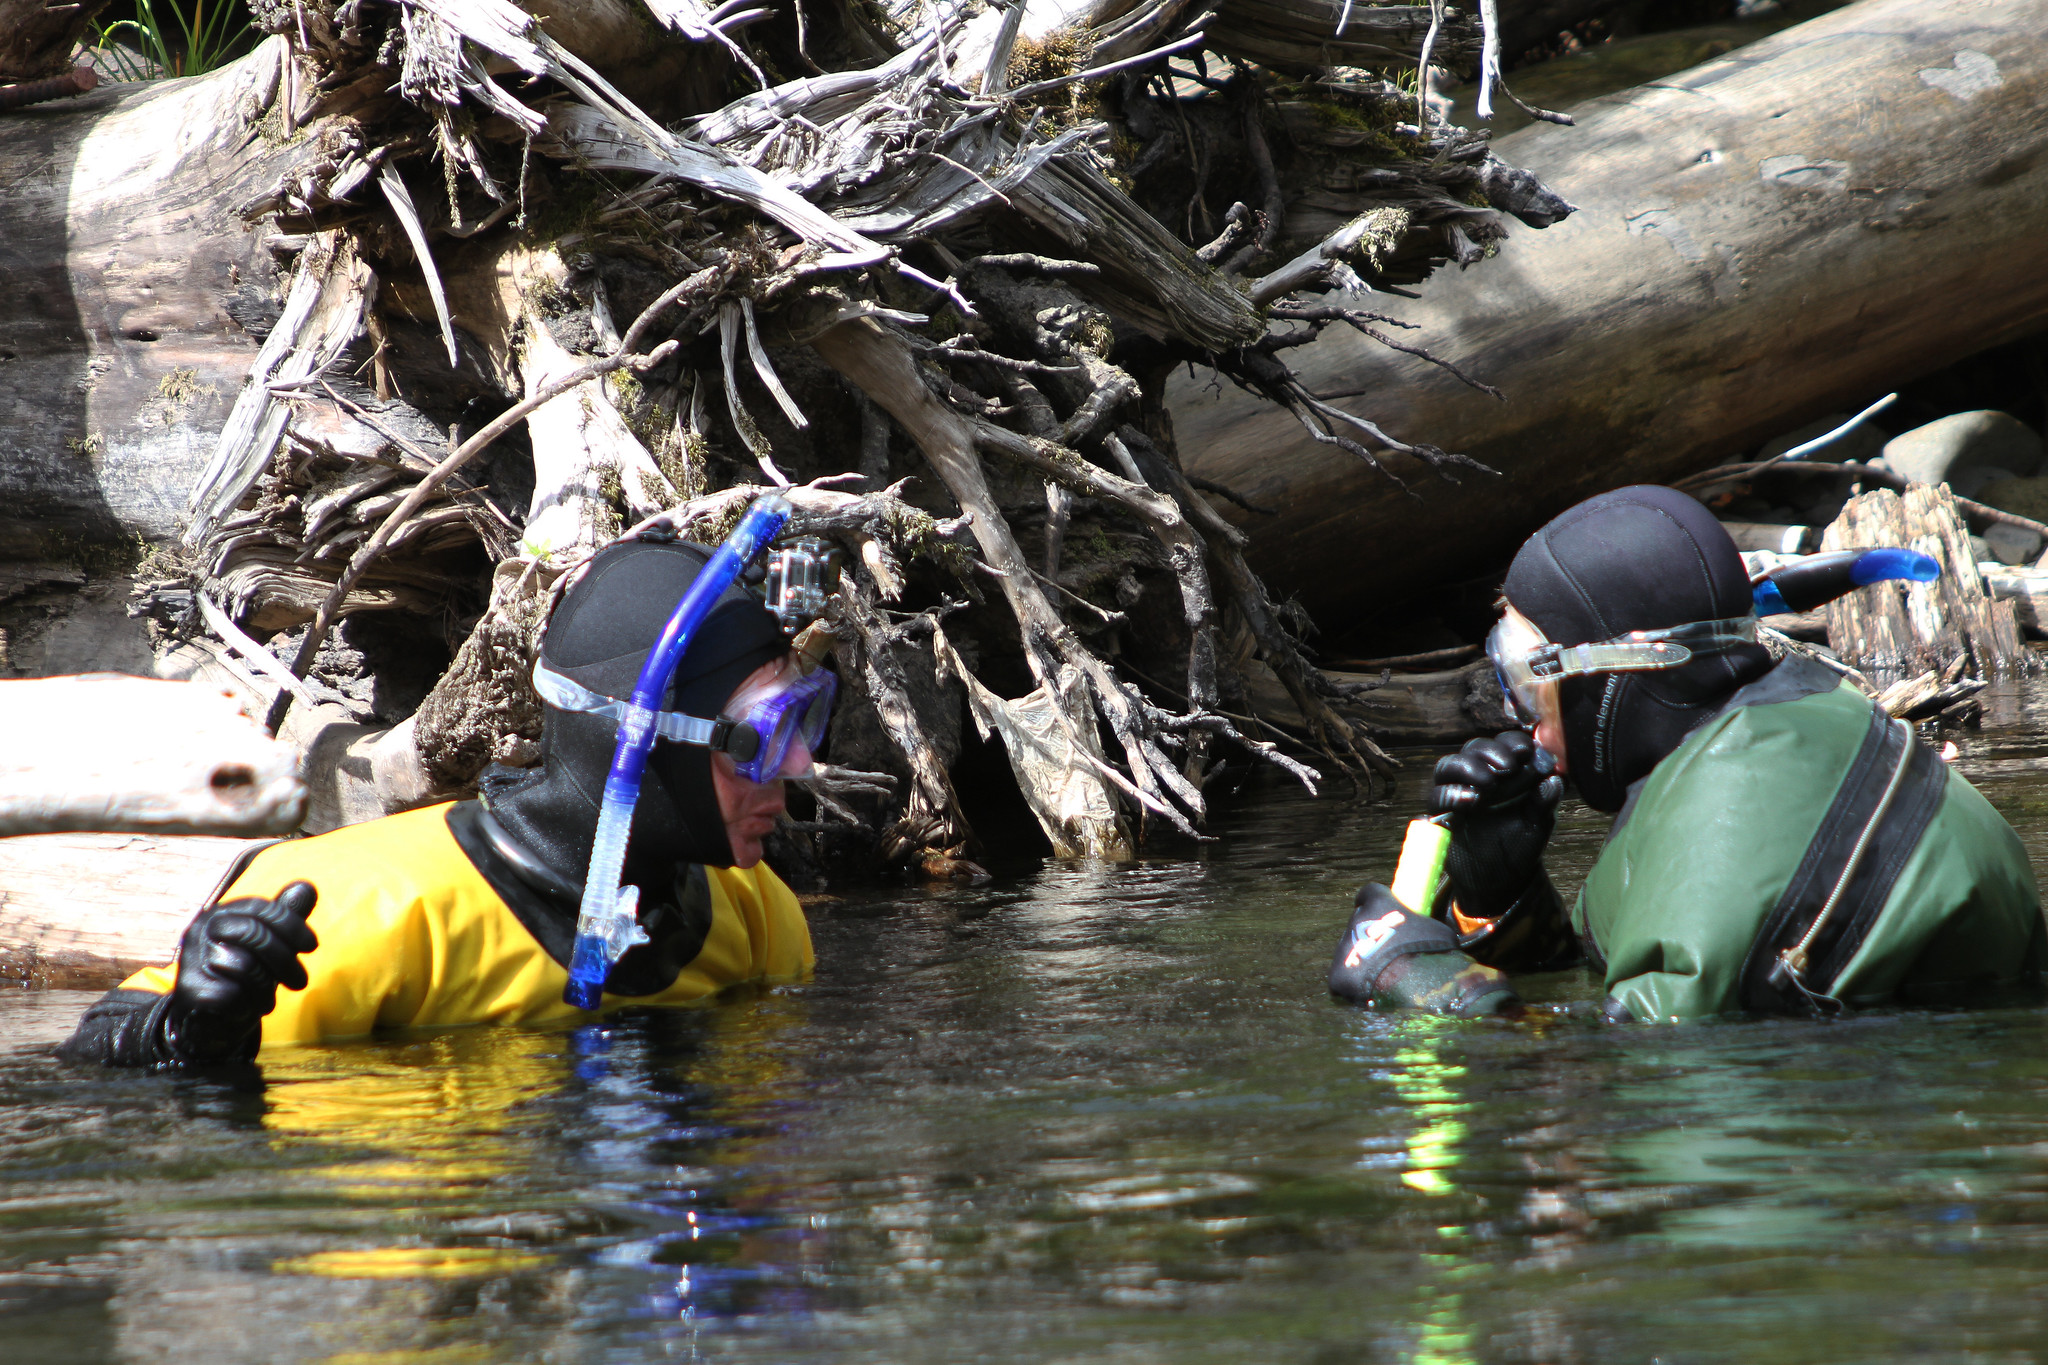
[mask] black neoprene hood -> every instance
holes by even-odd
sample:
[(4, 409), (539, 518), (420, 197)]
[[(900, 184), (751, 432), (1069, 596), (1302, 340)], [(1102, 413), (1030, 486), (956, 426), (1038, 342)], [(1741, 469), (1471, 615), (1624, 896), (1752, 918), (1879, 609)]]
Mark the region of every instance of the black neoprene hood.
[[(602, 695), (623, 700), (630, 696), (643, 662), (684, 592), (713, 552), (701, 545), (631, 540), (600, 550), (558, 606), (543, 636), (540, 657), (549, 668)], [(541, 765), (525, 774), (494, 769), (483, 793), (492, 815), (523, 844), (579, 884), (587, 866), (605, 779), (616, 744), (616, 726), (605, 717), (549, 707), (544, 712)], [(624, 880), (652, 888), (669, 886), (679, 865), (731, 866), (733, 858), (712, 779), (708, 749), (658, 740), (650, 754), (628, 846)], [(664, 708), (714, 719), (733, 692), (752, 672), (788, 652), (788, 644), (772, 613), (737, 583), (720, 596), (678, 664)]]
[[(1572, 645), (1608, 639), (1625, 633), (1749, 615), (1752, 592), (1740, 556), (1728, 534), (1703, 505), (1684, 493), (1658, 486), (1633, 486), (1598, 495), (1562, 513), (1534, 534), (1517, 553), (1503, 586), (1506, 599), (1557, 645)], [(1606, 812), (1622, 808), (1629, 785), (1643, 777), (1695, 727), (1711, 717), (1730, 693), (1770, 669), (1770, 655), (1762, 646), (1744, 644), (1721, 653), (1701, 654), (1676, 669), (1569, 678), (1560, 687), (1568, 769), (1586, 803)]]

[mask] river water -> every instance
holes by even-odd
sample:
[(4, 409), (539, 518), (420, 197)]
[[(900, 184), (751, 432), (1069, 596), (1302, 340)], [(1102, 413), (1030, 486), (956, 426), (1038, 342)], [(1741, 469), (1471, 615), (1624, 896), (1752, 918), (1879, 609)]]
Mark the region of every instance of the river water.
[[(1598, 985), (1582, 971), (1524, 982), (1540, 1009), (1522, 1023), (1463, 1023), (1343, 1009), (1325, 995), (1322, 975), (1357, 884), (1386, 877), (1430, 756), (1417, 753), (1391, 806), (1311, 800), (1262, 780), (1226, 816), (1206, 856), (1125, 867), (1047, 864), (981, 888), (908, 892), (819, 906), (815, 983), (576, 1031), (481, 1029), (284, 1052), (235, 1083), (71, 1069), (48, 1055), (89, 997), (59, 992), (0, 996), (0, 1359), (442, 1365), (499, 1361), (1592, 1362), (2037, 1361), (2048, 1351), (2048, 1015), (2036, 1009), (1614, 1028), (1597, 1022)], [(2010, 698), (1999, 714), (2028, 724), (1963, 738), (1962, 765), (2048, 862), (2048, 714)], [(1605, 822), (1568, 804), (1552, 866), (1573, 887), (1597, 853)]]

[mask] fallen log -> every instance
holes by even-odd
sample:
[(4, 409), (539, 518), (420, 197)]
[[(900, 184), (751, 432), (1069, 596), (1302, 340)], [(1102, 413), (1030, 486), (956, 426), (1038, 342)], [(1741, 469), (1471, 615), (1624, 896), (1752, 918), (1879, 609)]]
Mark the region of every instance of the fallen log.
[(100, 675), (0, 682), (0, 836), (75, 831), (256, 835), (289, 833), (303, 818), (306, 796), (294, 749), (270, 737), (232, 696), (203, 684)]
[(8, 402), (0, 418), (0, 558), (62, 557), (80, 544), (170, 536), (259, 345), (230, 311), (246, 296), (262, 311), (275, 274), (261, 235), (249, 233), (237, 209), (307, 151), (271, 145), (256, 134), (277, 99), (286, 52), (279, 39), (225, 72), (204, 78), (106, 86), (85, 97), (13, 111), (0, 126), (0, 315), (8, 320), (0, 356)]
[(1414, 485), (1420, 506), (1365, 467), (1305, 438), (1286, 416), (1244, 394), (1205, 395), (1206, 374), (1174, 380), (1174, 424), (1190, 469), (1279, 515), (1223, 514), (1254, 531), (1252, 565), (1337, 631), (1348, 613), (1500, 557), (1547, 517), (1590, 494), (1628, 482), (1665, 480), (1759, 445), (1769, 436), (2038, 327), (2048, 314), (2048, 236), (2036, 228), (2048, 200), (2048, 71), (2038, 59), (2048, 0), (1971, 7), (1865, 0), (1672, 78), (1580, 107), (1577, 127), (1536, 126), (1502, 140), (1495, 150), (1580, 205), (1578, 214), (1539, 233), (1514, 227), (1488, 267), (1433, 281), (1424, 300), (1374, 299), (1372, 305), (1421, 330), (1401, 334), (1505, 392), (1497, 404), (1437, 367), (1338, 328), (1289, 356), (1312, 390), (1363, 395), (1343, 403), (1403, 440), (1422, 438), (1493, 465), (1505, 479), (1466, 476), (1456, 488), (1429, 478), (1422, 462), (1394, 453), (1378, 457)]
[(240, 855), (266, 841), (216, 837), (169, 837), (105, 833), (34, 835), (0, 839), (0, 986), (40, 989), (105, 990), (139, 969), (171, 960), (183, 930)]
[[(1499, 686), (1491, 663), (1483, 659), (1459, 668), (1419, 673), (1374, 675), (1327, 670), (1325, 675), (1346, 697), (1331, 704), (1343, 715), (1361, 721), (1377, 740), (1391, 744), (1450, 744), (1483, 734), (1496, 734), (1513, 724), (1504, 712)], [(1269, 669), (1246, 670), (1246, 699), (1257, 719), (1290, 733), (1307, 730), (1296, 704)]]

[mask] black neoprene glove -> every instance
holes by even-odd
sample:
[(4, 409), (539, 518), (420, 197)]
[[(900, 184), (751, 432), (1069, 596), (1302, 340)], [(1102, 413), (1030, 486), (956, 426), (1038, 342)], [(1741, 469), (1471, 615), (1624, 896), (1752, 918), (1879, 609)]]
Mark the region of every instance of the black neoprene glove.
[(1514, 729), (1494, 737), (1470, 740), (1460, 752), (1439, 761), (1426, 805), (1432, 815), (1450, 814), (1450, 841), (1444, 871), (1460, 909), (1469, 916), (1489, 918), (1502, 914), (1527, 892), (1542, 873), (1542, 853), (1553, 831), (1564, 784), (1549, 753), (1539, 748), (1527, 732)]
[(1352, 1004), (1379, 1004), (1421, 1009), (1462, 1019), (1518, 1012), (1522, 1005), (1505, 975), (1460, 951), (1457, 936), (1447, 924), (1412, 911), (1395, 899), (1390, 889), (1375, 882), (1359, 889), (1353, 913), (1338, 946), (1327, 978), (1331, 993)]
[(88, 1009), (57, 1054), (70, 1060), (116, 1066), (171, 1068), (253, 1058), (259, 1045), (261, 1020), (274, 1009), (278, 985), (301, 990), (309, 980), (298, 955), (315, 950), (318, 941), (305, 922), (317, 898), (313, 885), (295, 881), (272, 900), (244, 898), (208, 907), (192, 920), (181, 939), (176, 980), (170, 993), (115, 988)]
[(286, 887), (275, 899), (245, 898), (220, 903), (196, 917), (181, 938), (176, 982), (162, 1016), (160, 1045), (167, 1062), (200, 1064), (253, 1055), (262, 1019), (275, 1008), (277, 987), (302, 990), (309, 980), (298, 956), (316, 949), (318, 941), (306, 921), (316, 901), (315, 887), (301, 880)]

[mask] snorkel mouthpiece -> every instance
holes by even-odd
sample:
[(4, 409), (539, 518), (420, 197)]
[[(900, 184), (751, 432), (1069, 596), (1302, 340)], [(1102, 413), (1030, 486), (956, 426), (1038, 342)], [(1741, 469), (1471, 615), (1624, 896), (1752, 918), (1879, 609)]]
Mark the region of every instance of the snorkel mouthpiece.
[(624, 855), (659, 712), (676, 668), (695, 634), (715, 604), (743, 570), (781, 530), (793, 508), (783, 496), (768, 493), (754, 502), (730, 535), (693, 579), (645, 660), (629, 700), (620, 708), (615, 752), (605, 783), (563, 1000), (581, 1009), (596, 1010), (611, 966), (631, 947), (649, 938), (637, 921), (637, 886), (621, 886)]
[(1770, 572), (1752, 586), (1755, 609), (1759, 616), (1811, 611), (1860, 587), (1884, 581), (1899, 580), (1925, 583), (1934, 581), (1940, 574), (1939, 562), (1927, 555), (1898, 547), (1839, 551), (1808, 557)]

